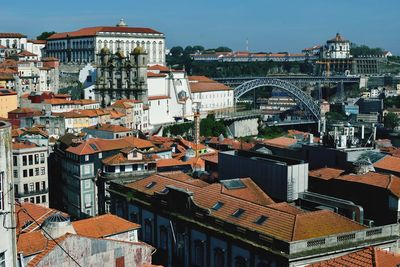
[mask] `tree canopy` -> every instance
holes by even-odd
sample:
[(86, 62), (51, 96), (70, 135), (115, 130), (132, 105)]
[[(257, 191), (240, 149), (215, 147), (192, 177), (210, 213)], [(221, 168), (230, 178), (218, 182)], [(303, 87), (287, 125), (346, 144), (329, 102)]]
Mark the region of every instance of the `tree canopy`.
[(397, 114), (393, 113), (394, 112), (389, 112), (384, 118), (384, 124), (385, 128), (392, 129), (392, 130), (398, 126), (400, 122), (398, 117)]
[(350, 52), (354, 57), (367, 56), (373, 56), (382, 55), (384, 51), (382, 48), (371, 48), (365, 45), (359, 45), (352, 43), (351, 45)]
[(52, 35), (56, 33), (55, 31), (51, 31), (49, 32), (43, 32), (38, 36), (35, 38), (38, 40), (45, 40)]

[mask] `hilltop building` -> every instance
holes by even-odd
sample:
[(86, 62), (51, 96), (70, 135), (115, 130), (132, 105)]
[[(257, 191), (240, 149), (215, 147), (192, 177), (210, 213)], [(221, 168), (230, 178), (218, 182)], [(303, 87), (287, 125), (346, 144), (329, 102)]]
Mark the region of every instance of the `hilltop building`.
[(70, 32), (58, 33), (54, 34), (47, 39), (46, 52), (47, 56), (58, 57), (62, 63), (72, 62), (77, 63), (91, 62), (100, 63), (96, 57), (103, 48), (109, 49), (110, 53), (114, 53), (120, 50), (124, 55), (128, 55), (131, 51), (140, 46), (147, 51), (149, 56), (149, 64), (153, 65), (158, 64), (165, 65), (165, 38), (164, 34), (155, 30), (148, 28), (130, 27), (122, 20), (115, 26), (105, 26), (89, 27)]

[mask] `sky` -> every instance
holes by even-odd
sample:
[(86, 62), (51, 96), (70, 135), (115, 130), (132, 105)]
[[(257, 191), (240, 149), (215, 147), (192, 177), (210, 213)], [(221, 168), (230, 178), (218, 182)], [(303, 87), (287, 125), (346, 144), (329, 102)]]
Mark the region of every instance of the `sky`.
[(248, 39), (250, 51), (279, 52), (299, 52), (304, 48), (324, 43), (338, 32), (347, 39), (357, 44), (365, 44), (371, 47), (380, 47), (400, 56), (400, 0), (281, 0), (277, 1), (265, 0), (205, 0), (201, 1), (163, 0), (95, 0), (20, 0), (3, 2), (0, 11), (0, 32), (21, 32), (32, 38), (44, 31), (54, 31), (58, 32), (71, 31), (90, 26), (108, 26), (117, 24), (122, 17), (129, 26), (142, 27), (149, 27), (165, 33), (167, 47), (193, 45), (202, 45), (207, 48), (213, 48), (226, 45), (234, 50), (245, 50)]

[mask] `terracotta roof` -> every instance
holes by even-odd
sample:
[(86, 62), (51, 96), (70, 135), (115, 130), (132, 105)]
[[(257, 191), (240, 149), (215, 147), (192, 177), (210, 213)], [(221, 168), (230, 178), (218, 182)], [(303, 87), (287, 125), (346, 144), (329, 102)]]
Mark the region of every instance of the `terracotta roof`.
[[(40, 228), (40, 226), (31, 220), (33, 219), (24, 212), (25, 209), (40, 225), (51, 215), (59, 211), (50, 208), (27, 202), (25, 202), (20, 205), (16, 205), (16, 207), (17, 235), (23, 232), (25, 233), (32, 232)], [(64, 216), (68, 216), (67, 214), (63, 213)]]
[(0, 33), (0, 38), (26, 38), (26, 35), (18, 33)]
[(371, 186), (385, 189), (389, 191), (394, 195), (400, 199), (400, 177), (390, 174), (386, 174), (373, 172), (369, 172), (365, 174), (350, 174), (340, 175), (334, 178), (334, 176), (339, 174), (341, 170), (329, 168), (323, 168), (314, 171), (310, 171), (309, 174), (310, 177), (319, 178), (319, 179), (328, 180), (334, 179), (343, 181), (363, 184)]
[(77, 234), (81, 236), (90, 237), (100, 238), (118, 234), (133, 230), (140, 228), (140, 225), (131, 222), (112, 214), (107, 214), (103, 215), (85, 219), (72, 222), (72, 224)]
[(109, 110), (110, 115), (111, 119), (117, 119), (122, 118), (126, 116), (124, 113), (114, 110)]
[(232, 149), (236, 149), (249, 150), (254, 147), (255, 144), (245, 142), (236, 140), (235, 139), (225, 138), (222, 140), (219, 139), (219, 137), (213, 137), (208, 141), (210, 144), (214, 144), (225, 145), (231, 147)]
[(37, 55), (26, 50), (23, 50), (16, 55), (21, 56), (25, 56), (23, 57), (28, 56), (37, 56)]
[(207, 77), (203, 76), (189, 76), (188, 79), (189, 79), (189, 83), (190, 89), (192, 93), (202, 92), (217, 91), (223, 91), (232, 90), (232, 88), (221, 83), (215, 81)]
[(99, 101), (87, 99), (75, 100), (69, 100), (62, 98), (53, 98), (49, 99), (45, 99), (43, 102), (47, 104), (56, 105), (86, 105), (99, 103)]
[(162, 65), (157, 64), (155, 65), (149, 66), (148, 69), (149, 70), (166, 71), (170, 71), (171, 70), (167, 67)]
[(386, 156), (374, 163), (374, 167), (377, 168), (384, 170), (389, 172), (400, 173), (400, 159), (399, 157), (391, 156), (387, 155), (389, 156)]
[(103, 131), (110, 132), (118, 133), (119, 132), (130, 132), (131, 130), (131, 129), (119, 125), (105, 124), (98, 124), (93, 126), (87, 127), (87, 129)]
[(197, 144), (197, 145), (194, 143), (184, 139), (180, 139), (179, 142), (181, 144), (186, 148), (190, 148), (194, 150), (201, 150), (206, 149), (206, 146), (202, 144)]
[(38, 147), (35, 143), (25, 142), (13, 142), (12, 145), (13, 150), (17, 150), (24, 149), (34, 148)]
[(96, 27), (92, 27), (82, 28), (76, 31), (60, 33), (56, 33), (50, 36), (47, 40), (61, 39), (70, 38), (74, 38), (90, 36), (95, 36), (99, 34), (101, 32), (109, 32), (132, 33), (142, 33), (157, 34), (161, 34), (161, 33), (150, 28), (127, 27), (116, 27), (102, 26), (98, 26)]
[(344, 170), (340, 169), (330, 168), (320, 168), (322, 169), (312, 170), (314, 171), (309, 171), (309, 176), (325, 180), (328, 180), (339, 177), (343, 172), (344, 174)]
[(276, 147), (286, 148), (293, 145), (297, 143), (297, 140), (293, 138), (283, 137), (279, 137), (275, 138), (267, 140), (264, 141), (264, 144)]
[(37, 109), (31, 108), (17, 108), (17, 109), (7, 112), (10, 113), (15, 113), (19, 114), (24, 113), (32, 113), (36, 115), (40, 115), (41, 113), (41, 111)]
[(147, 72), (147, 76), (148, 78), (157, 77), (164, 77), (168, 76), (166, 74), (158, 73), (151, 72)]
[(307, 266), (312, 267), (339, 267), (346, 266), (375, 267), (395, 267), (400, 265), (400, 255), (389, 252), (376, 247), (369, 247), (361, 250), (331, 259), (314, 263)]
[[(162, 191), (167, 186), (173, 186), (193, 193), (193, 199), (195, 204), (211, 211), (211, 216), (226, 222), (234, 224), (247, 229), (265, 234), (281, 240), (292, 241), (313, 238), (365, 229), (366, 227), (331, 211), (323, 211), (307, 212), (295, 214), (292, 210), (289, 212), (265, 205), (254, 203), (250, 200), (258, 199), (247, 194), (228, 194), (221, 188), (222, 184), (200, 185), (193, 184), (193, 179), (189, 178), (183, 179), (176, 171), (168, 176), (164, 174), (157, 174), (128, 184), (125, 186), (149, 195)], [(231, 215), (240, 208), (246, 211), (238, 218)], [(264, 216), (268, 219), (261, 224), (254, 223), (260, 216)], [(218, 211), (211, 208), (218, 202), (224, 203)], [(152, 183), (151, 187), (147, 186)]]
[(43, 235), (42, 231), (33, 231), (35, 232), (25, 233), (21, 234), (18, 238), (17, 243), (17, 249), (18, 253), (23, 253), (24, 257), (26, 257), (32, 255), (37, 254), (45, 250), (47, 246), (48, 239)]
[(150, 101), (155, 100), (170, 99), (170, 97), (165, 95), (157, 95), (153, 96), (149, 96), (148, 99)]
[(59, 61), (59, 59), (55, 57), (42, 57), (41, 60), (42, 61), (46, 62), (47, 61)]
[(189, 162), (184, 162), (180, 160), (175, 159), (171, 158), (173, 159), (163, 159), (157, 160), (156, 165), (157, 163), (157, 168), (170, 167), (175, 166), (190, 165), (191, 167), (191, 163)]
[(204, 160), (200, 157), (194, 157), (189, 159), (185, 162), (191, 164), (192, 168), (200, 168), (204, 170), (205, 166), (205, 164)]
[(138, 138), (131, 136), (127, 137), (116, 139), (105, 139), (95, 138), (89, 139), (76, 146), (71, 146), (65, 151), (79, 155), (95, 154), (104, 151), (119, 150), (128, 147), (134, 147), (140, 149), (145, 149), (155, 147), (150, 141)]
[(201, 157), (204, 161), (208, 161), (213, 163), (218, 164), (218, 153), (213, 153), (215, 154), (207, 155), (202, 155)]
[(132, 108), (135, 103), (142, 103), (142, 102), (138, 100), (125, 99), (121, 99), (116, 101), (111, 105), (111, 107), (118, 108)]
[(28, 42), (35, 44), (45, 44), (48, 42), (45, 40), (28, 40)]
[(7, 49), (7, 47), (2, 45), (0, 45), (0, 49)]

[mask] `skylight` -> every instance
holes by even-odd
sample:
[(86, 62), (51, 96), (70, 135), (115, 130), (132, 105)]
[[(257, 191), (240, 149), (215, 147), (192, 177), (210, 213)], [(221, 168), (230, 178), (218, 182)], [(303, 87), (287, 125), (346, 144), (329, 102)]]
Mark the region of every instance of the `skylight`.
[(98, 151), (98, 149), (96, 145), (92, 143), (90, 144), (89, 144), (92, 149), (96, 151)]
[(236, 210), (232, 215), (234, 217), (238, 218), (246, 211), (240, 208)]
[(165, 194), (169, 192), (169, 189), (165, 187), (165, 188), (160, 191), (160, 193)]
[(211, 209), (215, 210), (216, 211), (220, 209), (224, 204), (223, 202), (217, 201)]
[(261, 216), (257, 218), (257, 220), (253, 223), (259, 224), (257, 225), (261, 225), (269, 218), (263, 215), (261, 215)]
[(147, 189), (150, 189), (156, 185), (156, 182), (153, 181), (148, 184), (146, 186)]

